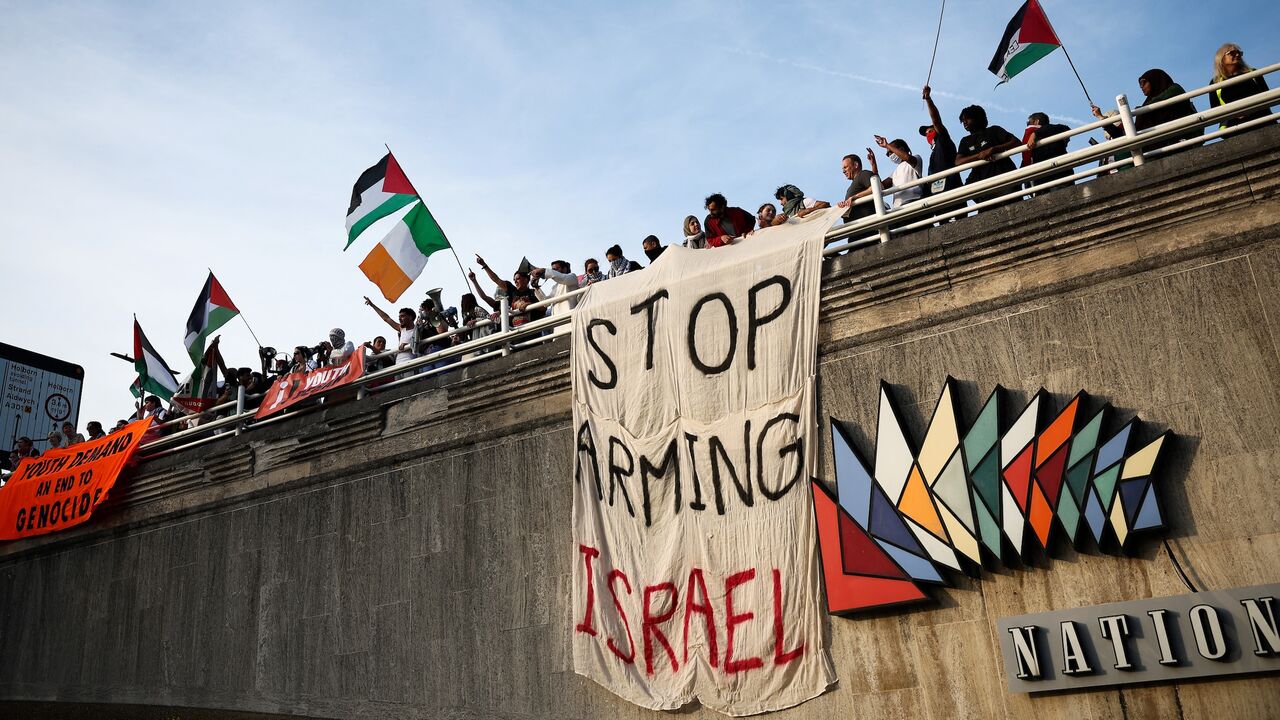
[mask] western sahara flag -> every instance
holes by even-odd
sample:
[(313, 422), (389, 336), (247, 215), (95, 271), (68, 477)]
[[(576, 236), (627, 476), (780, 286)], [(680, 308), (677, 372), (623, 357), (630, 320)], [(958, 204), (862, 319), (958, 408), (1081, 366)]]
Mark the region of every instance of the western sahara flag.
[(419, 275), (427, 263), (428, 258), (433, 252), (451, 247), (442, 230), (424, 204), (419, 201), (359, 265), (366, 277), (378, 286), (383, 296), (390, 302), (395, 302)]
[(1000, 83), (1006, 82), (1062, 45), (1037, 0), (1027, 0), (1009, 22), (1001, 42), (989, 66), (989, 70), (1000, 78)]
[(206, 338), (240, 313), (214, 275), (210, 272), (187, 321), (184, 343), (193, 362), (200, 368), (205, 352)]
[(376, 221), (393, 213), (418, 199), (418, 194), (403, 172), (392, 154), (388, 152), (377, 164), (363, 172), (353, 188), (351, 203), (346, 220), (348, 242), (344, 250), (366, 229)]
[(143, 333), (135, 316), (134, 321), (134, 338), (133, 347), (135, 367), (140, 377), (133, 387), (136, 395), (140, 385), (142, 391), (149, 392), (166, 400), (170, 400), (178, 389), (178, 381), (168, 369), (167, 365), (154, 349)]

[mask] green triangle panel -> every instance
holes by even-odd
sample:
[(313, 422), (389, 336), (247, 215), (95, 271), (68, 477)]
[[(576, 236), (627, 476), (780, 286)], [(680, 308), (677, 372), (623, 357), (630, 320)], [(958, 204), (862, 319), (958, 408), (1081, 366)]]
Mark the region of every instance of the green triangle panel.
[(984, 458), (991, 449), (995, 446), (998, 439), (999, 404), (998, 399), (1000, 390), (998, 388), (992, 394), (983, 409), (970, 427), (963, 441), (970, 472), (979, 464), (979, 459)]
[(1087, 455), (1067, 472), (1067, 485), (1075, 499), (1077, 506), (1084, 505), (1085, 493), (1090, 476), (1091, 457)]
[(1080, 514), (1078, 504), (1069, 492), (1060, 495), (1056, 510), (1056, 515), (1068, 537), (1074, 544), (1079, 528)]
[(972, 482), (978, 496), (982, 498), (989, 509), (997, 513), (1001, 502), (1000, 493), (1001, 483), (999, 475), (999, 461), (997, 449), (993, 448), (972, 473)]
[(1104, 510), (1109, 512), (1115, 495), (1116, 483), (1119, 476), (1120, 468), (1119, 464), (1114, 466), (1094, 479), (1093, 484), (1097, 491)]
[(980, 502), (975, 502), (975, 509), (978, 520), (979, 532), (982, 543), (997, 558), (1001, 557), (1001, 531), (998, 523), (987, 508)]
[(1070, 467), (1074, 467), (1079, 461), (1090, 453), (1096, 448), (1103, 422), (1106, 408), (1097, 413), (1089, 422), (1074, 435), (1071, 441), (1071, 449), (1067, 464)]

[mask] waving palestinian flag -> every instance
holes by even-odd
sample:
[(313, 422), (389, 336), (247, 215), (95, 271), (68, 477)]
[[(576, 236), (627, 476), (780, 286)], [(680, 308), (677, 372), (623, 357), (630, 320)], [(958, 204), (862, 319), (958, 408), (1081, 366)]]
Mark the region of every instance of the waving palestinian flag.
[(131, 390), (138, 396), (142, 390), (167, 400), (171, 399), (178, 389), (178, 381), (162, 358), (158, 354), (147, 339), (135, 317), (134, 322), (134, 338), (133, 347), (135, 368), (139, 376)]
[(989, 66), (989, 70), (1000, 78), (1002, 84), (1062, 45), (1037, 0), (1027, 0), (1010, 21), (1000, 44)]
[(184, 343), (193, 362), (200, 367), (205, 351), (206, 338), (240, 313), (214, 275), (210, 272), (187, 321)]
[(376, 221), (393, 213), (418, 199), (418, 194), (403, 172), (392, 154), (388, 152), (377, 164), (363, 172), (353, 188), (351, 203), (346, 220), (348, 236), (347, 248), (366, 229)]

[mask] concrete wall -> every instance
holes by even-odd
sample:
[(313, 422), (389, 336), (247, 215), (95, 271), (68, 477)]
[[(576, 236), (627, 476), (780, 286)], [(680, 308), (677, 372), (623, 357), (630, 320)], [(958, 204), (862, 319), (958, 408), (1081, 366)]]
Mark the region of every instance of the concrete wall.
[[(240, 712), (359, 718), (647, 718), (659, 715), (632, 706), (572, 672), (568, 655), (571, 461), (566, 349), (562, 343), (502, 360), (504, 372), (469, 370), (419, 386), (331, 408), (146, 463), (90, 524), (61, 534), (0, 546), (0, 713), (50, 718), (70, 709), (101, 718), (116, 704), (164, 705), (172, 717), (238, 717)], [(863, 451), (874, 424), (878, 380), (886, 380), (909, 407), (906, 420), (918, 434), (948, 373), (961, 381), (961, 411), (970, 418), (996, 382), (1027, 397), (1042, 385), (1061, 402), (1081, 389), (1178, 436), (1163, 482), (1174, 552), (1202, 589), (1277, 581), (1280, 506), (1272, 471), (1280, 462), (1280, 130), (1273, 128), (839, 258), (825, 269), (819, 411), (857, 425)], [(831, 619), (831, 652), (841, 681), (831, 691), (781, 717), (1237, 718), (1280, 716), (1280, 680), (1273, 676), (1035, 697), (1007, 693), (996, 640), (996, 620), (1004, 616), (1185, 592), (1159, 543), (1145, 543), (1132, 559), (1070, 550), (1026, 568), (1001, 569), (947, 591), (917, 609)]]

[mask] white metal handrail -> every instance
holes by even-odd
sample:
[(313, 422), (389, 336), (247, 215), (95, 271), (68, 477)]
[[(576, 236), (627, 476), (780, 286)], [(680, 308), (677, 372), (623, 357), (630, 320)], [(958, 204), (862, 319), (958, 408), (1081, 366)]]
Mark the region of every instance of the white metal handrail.
[[(836, 228), (826, 234), (824, 256), (829, 256), (869, 244), (887, 241), (893, 232), (907, 232), (1025, 196), (1024, 181), (1037, 180), (1034, 193), (1144, 162), (1142, 147), (1253, 110), (1280, 104), (1280, 89), (1268, 91), (1136, 133), (1132, 116), (1280, 70), (1280, 64), (1276, 64), (1130, 112), (1124, 95), (1116, 96), (1119, 116), (1097, 120), (1040, 141), (1054, 142), (1121, 122), (1125, 135), (925, 198), (886, 211), (883, 198), (992, 162), (975, 161), (886, 190), (875, 177), (872, 194), (854, 203), (876, 202), (877, 213)], [(495, 331), (385, 369), (367, 373), (351, 383), (360, 398), (509, 354), (513, 350), (534, 346), (554, 339), (553, 329), (572, 323), (573, 310), (512, 326), (509, 298), (501, 297), (497, 320), (483, 320), (417, 341), (427, 345), (492, 326)], [(246, 409), (246, 402), (261, 396), (247, 396), (242, 386), (235, 401), (221, 404), (199, 413), (206, 416), (235, 408), (232, 414), (163, 436), (141, 446), (145, 457), (165, 455), (216, 440), (219, 434), (198, 438), (203, 434), (235, 432), (274, 423), (311, 411), (314, 404), (290, 410), (253, 422), (254, 409)], [(1177, 142), (1146, 154), (1148, 158), (1277, 121), (1280, 113), (1273, 114)], [(527, 305), (525, 313), (581, 298), (590, 290), (589, 285)], [(1082, 166), (1128, 151), (1132, 155), (1097, 167)], [(172, 428), (192, 419), (188, 415), (159, 425), (163, 429)], [(1022, 145), (992, 158), (1012, 157), (1027, 149)], [(1042, 177), (1070, 169), (1072, 175), (1042, 181)], [(388, 357), (399, 351), (391, 350), (374, 357)]]

